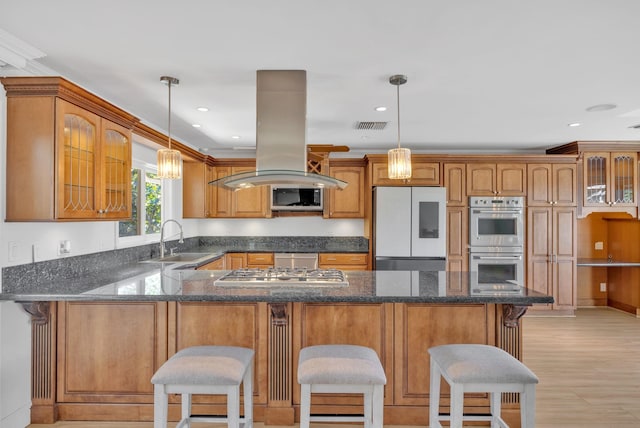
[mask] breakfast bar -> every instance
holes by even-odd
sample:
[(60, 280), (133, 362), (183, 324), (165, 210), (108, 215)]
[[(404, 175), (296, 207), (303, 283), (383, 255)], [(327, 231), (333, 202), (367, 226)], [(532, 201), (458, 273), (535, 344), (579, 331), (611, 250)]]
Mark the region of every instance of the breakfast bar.
[[(336, 282), (297, 280), (291, 275), (272, 284), (265, 280), (223, 281), (231, 271), (195, 270), (181, 263), (135, 263), (109, 275), (23, 287), (0, 294), (1, 299), (18, 301), (34, 315), (33, 340), (32, 421), (44, 423), (60, 420), (152, 421), (153, 390), (149, 378), (171, 355), (186, 347), (207, 344), (244, 346), (255, 350), (254, 391), (254, 418), (268, 425), (289, 425), (299, 420), (300, 393), (295, 363), (301, 348), (321, 344), (352, 344), (370, 347), (379, 355), (388, 381), (384, 392), (385, 424), (427, 424), (429, 390), (428, 347), (450, 343), (491, 344), (521, 358), (521, 333), (518, 319), (530, 305), (550, 303), (554, 299), (516, 284), (497, 284), (491, 287), (473, 285), (473, 273), (436, 271), (340, 271), (342, 280)], [(362, 413), (362, 399), (336, 394), (313, 396), (312, 413)], [(195, 397), (194, 414), (223, 414), (226, 408), (222, 397)], [(487, 394), (478, 394), (465, 401), (470, 411), (482, 413), (489, 409)], [(506, 419), (518, 419), (518, 397), (505, 396), (502, 409)], [(171, 396), (169, 414), (172, 420), (178, 420), (179, 398)], [(443, 390), (443, 404), (447, 407), (448, 391)]]

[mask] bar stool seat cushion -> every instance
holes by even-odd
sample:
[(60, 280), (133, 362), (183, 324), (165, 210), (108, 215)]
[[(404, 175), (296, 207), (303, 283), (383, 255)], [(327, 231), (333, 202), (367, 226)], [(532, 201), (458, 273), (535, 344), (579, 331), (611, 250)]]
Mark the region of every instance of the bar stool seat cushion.
[(254, 351), (246, 348), (230, 346), (195, 346), (181, 350), (175, 354), (161, 366), (151, 379), (151, 384), (169, 384), (178, 385), (182, 384), (197, 385), (240, 385), (247, 367), (251, 363)]
[(502, 349), (487, 345), (478, 345), (457, 344), (437, 346), (429, 349), (430, 357), (435, 359), (444, 375), (449, 378), (452, 382), (462, 384), (538, 384), (538, 378), (529, 368)]
[(300, 351), (298, 371), (298, 383), (303, 384), (322, 384), (385, 385), (387, 380), (382, 366), (375, 351), (366, 347), (354, 345), (320, 345), (305, 347)]

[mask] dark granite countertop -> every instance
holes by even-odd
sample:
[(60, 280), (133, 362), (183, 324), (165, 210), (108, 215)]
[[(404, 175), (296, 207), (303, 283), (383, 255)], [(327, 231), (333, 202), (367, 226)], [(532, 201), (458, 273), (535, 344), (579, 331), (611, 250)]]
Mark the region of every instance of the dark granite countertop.
[(345, 271), (349, 286), (316, 286), (302, 285), (280, 286), (220, 286), (214, 284), (215, 280), (228, 271), (215, 271), (184, 269), (186, 264), (175, 263), (171, 265), (146, 262), (124, 266), (110, 274), (96, 275), (90, 279), (84, 278), (28, 286), (10, 293), (0, 293), (0, 300), (29, 301), (68, 301), (75, 300), (98, 301), (250, 301), (273, 302), (412, 302), (435, 303), (498, 303), (520, 305), (528, 305), (538, 303), (553, 303), (553, 298), (523, 287), (508, 284), (507, 291), (488, 289), (471, 285), (475, 274), (466, 272), (370, 271)]

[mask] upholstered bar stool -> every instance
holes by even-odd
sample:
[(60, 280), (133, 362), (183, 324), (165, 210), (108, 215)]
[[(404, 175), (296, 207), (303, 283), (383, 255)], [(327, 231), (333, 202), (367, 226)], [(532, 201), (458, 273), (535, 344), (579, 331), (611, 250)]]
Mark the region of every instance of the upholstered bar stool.
[[(252, 427), (253, 407), (253, 367), (254, 351), (248, 348), (228, 346), (196, 346), (183, 349), (174, 355), (159, 368), (150, 381), (154, 384), (154, 428), (166, 428), (168, 413), (168, 394), (182, 394), (182, 417), (176, 428), (190, 428), (190, 422), (212, 422), (216, 423), (227, 422), (229, 427), (238, 428), (243, 421), (245, 428)], [(227, 394), (227, 417), (191, 416), (191, 394)], [(244, 417), (240, 419), (240, 387), (243, 383)]]
[[(375, 351), (367, 347), (352, 345), (320, 345), (302, 348), (299, 355), (298, 372), (298, 381), (301, 386), (300, 428), (308, 428), (311, 421), (318, 422), (364, 422), (365, 428), (381, 428), (383, 424), (383, 406), (384, 387), (386, 380), (384, 370)], [(364, 394), (364, 416), (330, 416), (310, 415), (311, 393), (341, 393)]]
[[(434, 428), (442, 428), (440, 421), (449, 419), (451, 428), (462, 428), (463, 420), (474, 421), (491, 421), (491, 428), (509, 427), (501, 417), (501, 393), (520, 393), (521, 421), (521, 428), (535, 428), (535, 386), (538, 382), (536, 375), (522, 363), (502, 349), (487, 345), (463, 344), (453, 344), (434, 347), (428, 350), (431, 357), (430, 380), (429, 427)], [(490, 404), (491, 416), (463, 416), (463, 396), (465, 392), (490, 392)], [(451, 387), (450, 417), (439, 413), (440, 391), (440, 381), (441, 375)]]

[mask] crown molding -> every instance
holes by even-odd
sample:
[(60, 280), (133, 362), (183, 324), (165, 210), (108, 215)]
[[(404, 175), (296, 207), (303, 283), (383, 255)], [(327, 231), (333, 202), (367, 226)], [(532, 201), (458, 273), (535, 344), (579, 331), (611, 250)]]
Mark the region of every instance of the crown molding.
[(45, 57), (45, 53), (21, 40), (4, 30), (0, 29), (0, 65), (4, 75), (16, 75), (17, 73), (35, 75), (49, 75), (60, 74), (34, 60)]

